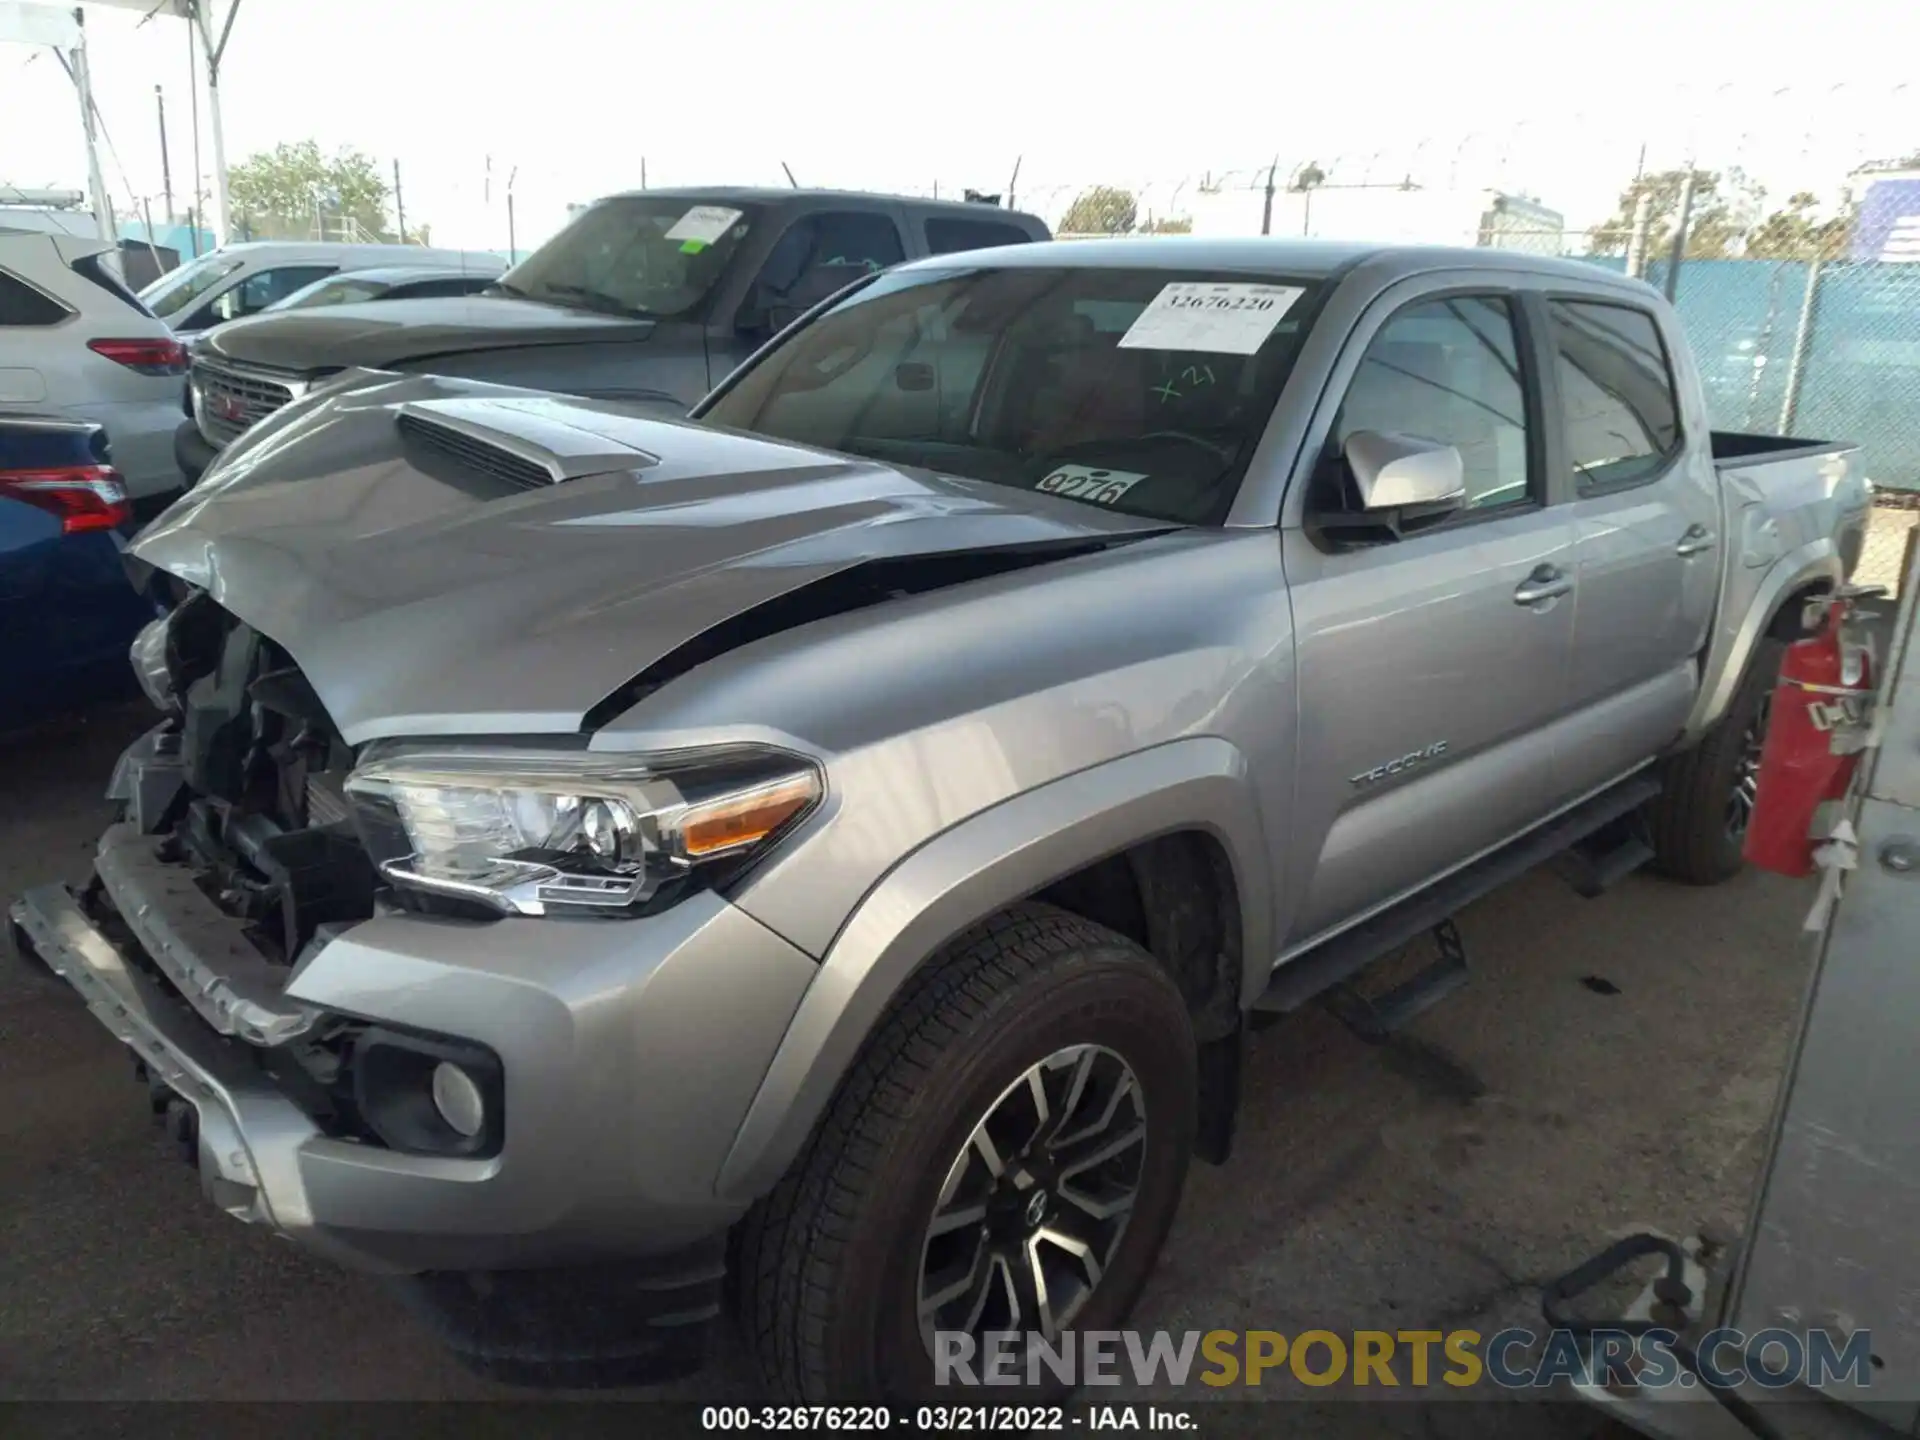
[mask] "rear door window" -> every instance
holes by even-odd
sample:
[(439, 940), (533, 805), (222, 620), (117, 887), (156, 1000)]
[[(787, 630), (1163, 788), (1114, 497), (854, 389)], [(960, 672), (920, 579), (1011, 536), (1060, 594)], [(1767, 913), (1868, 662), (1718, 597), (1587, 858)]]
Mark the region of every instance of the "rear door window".
[(1012, 223), (996, 220), (979, 220), (929, 216), (924, 223), (930, 253), (943, 254), (1032, 242), (1033, 237)]
[(1650, 313), (1626, 305), (1556, 299), (1549, 304), (1566, 444), (1581, 495), (1643, 484), (1658, 477), (1682, 448), (1678, 398), (1670, 363), (1657, 323)]
[(43, 327), (58, 324), (72, 313), (62, 304), (30, 284), (4, 271), (0, 271), (0, 326), (15, 327)]
[(217, 323), (257, 313), (312, 283), (334, 273), (338, 267), (328, 265), (284, 266), (253, 274), (215, 298), (207, 308), (213, 316), (211, 323)]

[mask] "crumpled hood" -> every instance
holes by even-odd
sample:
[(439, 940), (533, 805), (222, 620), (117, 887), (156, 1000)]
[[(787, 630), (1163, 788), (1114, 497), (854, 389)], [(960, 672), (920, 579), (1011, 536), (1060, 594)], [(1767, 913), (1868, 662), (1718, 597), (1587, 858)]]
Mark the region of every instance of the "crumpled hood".
[[(1076, 547), (1166, 526), (1054, 497), (908, 470), (582, 401), (434, 377), (381, 377), (264, 424), (130, 547), (135, 558), (207, 590), (223, 607), (289, 650), (349, 743), (395, 735), (577, 732), (589, 711), (663, 656), (743, 611), (865, 560), (1013, 547)], [(419, 445), (400, 417), (433, 423), (578, 478), (517, 484)]]
[(200, 334), (196, 342), (197, 355), (295, 372), (363, 366), (376, 368), (434, 356), (524, 346), (643, 340), (657, 327), (654, 321), (566, 308), (502, 296), (473, 296), (386, 300), (267, 313), (236, 320)]

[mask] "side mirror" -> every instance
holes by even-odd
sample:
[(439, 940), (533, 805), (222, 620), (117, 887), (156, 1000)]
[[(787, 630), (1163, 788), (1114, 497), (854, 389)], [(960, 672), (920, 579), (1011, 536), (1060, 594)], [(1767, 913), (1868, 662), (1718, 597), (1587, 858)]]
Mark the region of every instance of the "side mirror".
[(1405, 435), (1375, 431), (1357, 431), (1345, 442), (1344, 457), (1355, 481), (1363, 507), (1368, 511), (1409, 510), (1436, 513), (1457, 508), (1465, 496), (1464, 459), (1455, 447)]

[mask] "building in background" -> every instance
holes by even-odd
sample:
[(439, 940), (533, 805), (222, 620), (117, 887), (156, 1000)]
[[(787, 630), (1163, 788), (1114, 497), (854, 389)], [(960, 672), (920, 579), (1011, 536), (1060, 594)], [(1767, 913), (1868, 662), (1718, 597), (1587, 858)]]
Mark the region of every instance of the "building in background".
[(1920, 170), (1863, 171), (1854, 178), (1856, 187), (1864, 185), (1851, 238), (1849, 258), (1855, 261), (1920, 263)]

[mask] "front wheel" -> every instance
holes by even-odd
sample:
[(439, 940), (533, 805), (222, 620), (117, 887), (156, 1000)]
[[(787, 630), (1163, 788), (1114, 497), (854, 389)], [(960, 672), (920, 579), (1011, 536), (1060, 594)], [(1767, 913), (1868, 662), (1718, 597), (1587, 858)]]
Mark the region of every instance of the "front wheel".
[(743, 1225), (737, 1261), (741, 1317), (764, 1381), (783, 1400), (913, 1402), (957, 1391), (936, 1385), (934, 1356), (968, 1357), (977, 1376), (986, 1334), (1015, 1331), (1055, 1345), (1061, 1331), (1115, 1328), (1128, 1312), (1150, 1272), (1178, 1204), (1195, 1132), (1197, 1061), (1182, 997), (1149, 955), (1118, 935), (1047, 905), (1022, 904), (964, 935), (912, 982), (865, 1048), (803, 1154)]

